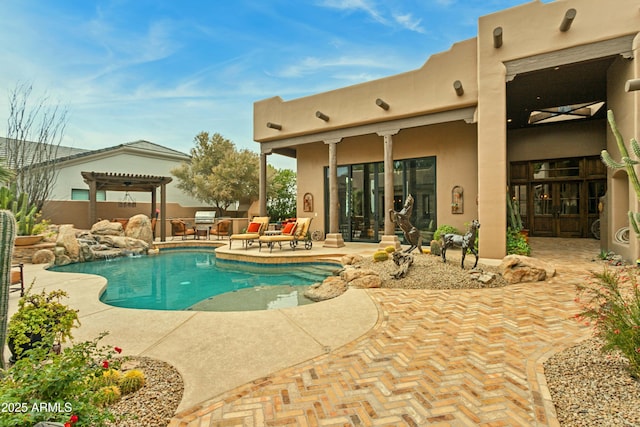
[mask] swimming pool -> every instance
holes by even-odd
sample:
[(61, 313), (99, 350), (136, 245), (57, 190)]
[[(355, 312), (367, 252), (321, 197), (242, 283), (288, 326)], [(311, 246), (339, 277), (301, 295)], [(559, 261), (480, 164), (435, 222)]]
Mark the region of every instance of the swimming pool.
[(85, 262), (53, 267), (53, 271), (95, 274), (107, 278), (108, 284), (100, 299), (104, 303), (118, 307), (163, 310), (236, 311), (282, 308), (306, 304), (312, 302), (302, 295), (305, 288), (328, 277), (338, 267), (334, 264), (322, 263), (288, 264), (268, 265), (216, 259), (214, 251), (208, 250), (174, 249), (161, 251), (157, 256), (121, 257), (106, 261)]

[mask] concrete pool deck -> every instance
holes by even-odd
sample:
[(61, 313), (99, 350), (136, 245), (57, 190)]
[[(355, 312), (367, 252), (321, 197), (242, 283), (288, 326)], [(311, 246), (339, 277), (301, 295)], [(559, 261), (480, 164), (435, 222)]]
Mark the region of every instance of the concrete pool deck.
[[(378, 309), (366, 291), (353, 289), (335, 299), (305, 306), (274, 310), (234, 312), (156, 311), (113, 307), (99, 301), (99, 296), (106, 283), (104, 278), (92, 275), (46, 271), (44, 265), (29, 265), (25, 266), (25, 282), (33, 283), (33, 291), (63, 289), (69, 294), (68, 305), (79, 310), (81, 326), (74, 331), (74, 341), (92, 340), (105, 331), (110, 332), (101, 343), (105, 345), (122, 347), (124, 355), (152, 357), (166, 362), (178, 369), (184, 381), (185, 391), (178, 410), (184, 410), (223, 392), (267, 375), (272, 372), (301, 363), (327, 353), (360, 337), (375, 325), (379, 317)], [(310, 257), (332, 258), (336, 251), (315, 247), (312, 251), (283, 251), (277, 254), (292, 261)], [(242, 257), (259, 253), (257, 248), (250, 248), (249, 253), (236, 247), (228, 252), (228, 245), (221, 250)], [(370, 245), (350, 245), (350, 249), (341, 252), (372, 252), (376, 249)], [(19, 293), (10, 293), (9, 316), (16, 312)], [(174, 243), (191, 245), (193, 241)]]

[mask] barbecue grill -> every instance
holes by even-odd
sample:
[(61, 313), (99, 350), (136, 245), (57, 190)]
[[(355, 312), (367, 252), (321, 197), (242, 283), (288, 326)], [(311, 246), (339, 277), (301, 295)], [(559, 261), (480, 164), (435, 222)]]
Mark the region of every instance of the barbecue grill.
[(195, 211), (195, 223), (196, 235), (198, 236), (206, 233), (206, 238), (209, 239), (209, 233), (211, 228), (215, 222), (216, 211)]

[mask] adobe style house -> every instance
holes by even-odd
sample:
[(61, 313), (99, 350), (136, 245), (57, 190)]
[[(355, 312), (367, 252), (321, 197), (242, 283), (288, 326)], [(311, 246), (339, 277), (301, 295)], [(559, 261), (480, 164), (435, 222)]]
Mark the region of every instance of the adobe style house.
[(288, 101), (277, 96), (254, 103), (254, 138), (260, 145), (263, 172), (271, 153), (297, 158), (298, 215), (315, 217), (312, 229), (328, 232), (326, 246), (341, 246), (344, 241), (395, 242), (399, 234), (387, 215), (390, 209), (399, 210), (409, 193), (416, 199), (412, 220), (427, 240), (437, 225), (450, 224), (462, 229), (474, 218), (480, 219), (480, 256), (493, 259), (506, 255), (507, 199), (518, 199), (524, 223), (531, 236), (592, 238), (592, 223), (600, 218), (602, 247), (634, 260), (640, 252), (638, 241), (633, 234), (626, 240), (627, 210), (638, 211), (638, 202), (625, 172), (606, 170), (598, 156), (605, 147), (619, 161), (615, 141), (606, 121), (606, 110), (612, 109), (625, 140), (640, 136), (640, 99), (637, 92), (624, 90), (628, 81), (640, 78), (637, 48), (640, 25), (640, 3), (636, 0), (558, 0), (548, 3), (535, 1), (479, 18), (477, 37), (454, 44), (448, 51), (432, 55), (421, 68), (374, 81)]

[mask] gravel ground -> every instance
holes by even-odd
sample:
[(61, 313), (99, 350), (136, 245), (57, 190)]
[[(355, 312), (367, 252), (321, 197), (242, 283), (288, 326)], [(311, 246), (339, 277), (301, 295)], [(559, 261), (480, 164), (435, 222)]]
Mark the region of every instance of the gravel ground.
[(139, 391), (128, 395), (124, 395), (118, 403), (110, 407), (113, 413), (117, 416), (117, 420), (111, 425), (121, 427), (153, 427), (166, 426), (175, 413), (183, 394), (183, 383), (182, 378), (176, 369), (164, 362), (146, 357), (139, 357), (126, 362), (125, 369), (141, 369), (145, 375), (146, 383)]
[[(560, 424), (567, 427), (604, 426), (640, 426), (640, 382), (630, 377), (625, 367), (625, 359), (619, 355), (605, 355), (600, 351), (601, 343), (594, 338), (556, 354), (544, 363), (545, 375)], [(167, 426), (182, 398), (183, 384), (179, 373), (170, 365), (154, 359), (139, 358), (134, 361), (147, 377), (147, 384), (138, 392), (125, 397), (111, 409), (118, 415), (126, 416), (113, 425), (120, 426)], [(383, 287), (392, 288), (425, 289), (474, 289), (486, 287), (500, 287), (508, 285), (502, 278), (495, 267), (478, 264), (478, 269), (486, 273), (496, 273), (497, 277), (493, 282), (485, 285), (472, 278), (469, 272), (475, 257), (467, 257), (466, 269), (462, 271), (456, 258), (444, 265), (439, 257), (417, 255), (407, 277), (399, 280), (391, 279), (390, 274), (396, 271), (398, 267), (391, 261), (374, 263), (368, 256), (357, 265), (378, 271), (383, 280)]]

